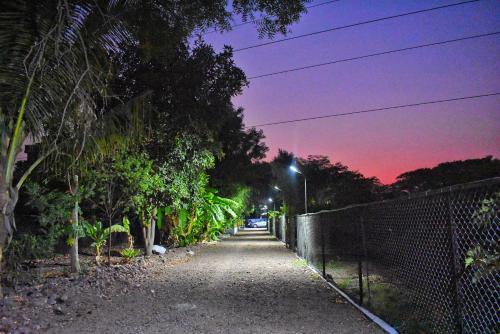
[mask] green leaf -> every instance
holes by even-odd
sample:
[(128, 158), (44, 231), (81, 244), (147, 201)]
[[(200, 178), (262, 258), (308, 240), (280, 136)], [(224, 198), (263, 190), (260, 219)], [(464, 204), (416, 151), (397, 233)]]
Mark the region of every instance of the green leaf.
[(104, 229), (104, 233), (107, 237), (109, 235), (109, 231), (111, 231), (111, 233), (128, 233), (128, 230), (124, 227), (122, 225), (116, 224), (114, 225), (113, 225), (109, 228)]
[(189, 214), (188, 210), (184, 208), (183, 207), (180, 211), (179, 209), (178, 218), (179, 223), (179, 227), (182, 231), (185, 228), (186, 224)]
[(130, 222), (127, 216), (124, 216), (122, 219), (122, 226), (128, 231), (125, 233), (130, 234)]
[(157, 211), (157, 225), (158, 229), (162, 229), (164, 224), (164, 216), (165, 208), (158, 208)]

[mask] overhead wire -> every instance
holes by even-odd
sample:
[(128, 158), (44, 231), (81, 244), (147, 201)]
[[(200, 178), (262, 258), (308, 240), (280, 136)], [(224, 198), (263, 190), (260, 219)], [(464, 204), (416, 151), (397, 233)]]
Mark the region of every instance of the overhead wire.
[(331, 28), (326, 29), (313, 32), (280, 39), (239, 48), (234, 49), (233, 52), (238, 52), (253, 49), (270, 45), (303, 38), (317, 35), (330, 32), (346, 29), (359, 26), (371, 24), (394, 19), (438, 10), (449, 8), (472, 3), (478, 2), (481, 0), (470, 0), (457, 3), (439, 6), (420, 10), (403, 13), (395, 15), (387, 16), (379, 18), (355, 23)]
[(477, 95), (457, 97), (444, 99), (425, 101), (399, 105), (381, 107), (368, 109), (349, 112), (314, 116), (280, 121), (258, 124), (250, 126), (246, 126), (246, 128), (252, 128), (285, 124), (295, 123), (314, 120), (345, 116), (390, 110), (429, 105), (435, 104), (444, 103), (489, 97), (496, 96), (500, 95), (500, 92), (495, 92), (493, 93), (489, 93)]
[(436, 42), (417, 45), (403, 48), (395, 49), (373, 53), (360, 56), (345, 58), (316, 64), (292, 68), (284, 70), (253, 76), (246, 79), (251, 80), (277, 75), (309, 69), (340, 63), (375, 57), (383, 55), (392, 54), (407, 51), (419, 49), (428, 47), (435, 46), (443, 45), (453, 43), (496, 35), (500, 34), (500, 30), (496, 32), (494, 32), (469, 36)]

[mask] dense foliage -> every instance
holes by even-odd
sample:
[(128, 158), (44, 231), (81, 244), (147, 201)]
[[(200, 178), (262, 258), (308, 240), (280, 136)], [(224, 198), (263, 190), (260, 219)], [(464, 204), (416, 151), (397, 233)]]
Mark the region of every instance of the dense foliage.
[[(140, 239), (139, 227), (148, 255), (155, 240), (156, 223), (163, 228), (181, 220), (185, 211), (189, 212), (189, 222), (197, 232), (187, 240), (213, 239), (242, 214), (243, 203), (222, 197), (210, 189), (209, 170), (222, 163), (230, 146), (239, 146), (239, 141), (263, 148), (261, 134), (245, 130), (240, 110), (234, 107), (231, 100), (247, 84), (244, 73), (233, 64), (230, 47), (218, 53), (201, 41), (192, 46), (188, 41), (194, 34), (208, 29), (227, 30), (233, 18), (240, 15), (245, 21), (259, 18), (256, 28), (261, 36), (287, 32), (287, 26), (297, 20), (305, 9), (303, 0), (284, 1), (272, 0), (233, 1), (230, 7), (227, 0), (199, 1), (81, 1), (77, 0), (33, 1), (2, 1), (0, 11), (0, 205), (0, 263), (5, 248), (15, 235), (18, 244), (14, 214), (22, 186), (29, 177), (38, 182), (48, 177), (54, 188), (42, 194), (43, 200), (52, 201), (52, 196), (64, 194), (64, 218), (53, 216), (46, 228), (55, 231), (62, 225), (71, 250), (72, 270), (79, 271), (78, 239), (86, 234), (92, 236), (100, 251), (104, 242), (111, 246), (113, 226), (127, 214), (131, 223), (130, 232)], [(14, 172), (16, 160), (26, 142), (35, 144), (37, 153)], [(224, 196), (235, 196), (241, 187), (240, 183), (227, 186)], [(178, 233), (177, 239), (191, 234), (177, 226), (165, 234)], [(224, 174), (218, 174), (217, 184), (225, 184)], [(244, 160), (253, 162), (254, 155)], [(45, 216), (38, 220), (44, 225)]]
[[(14, 272), (23, 262), (52, 255), (53, 251), (69, 251), (72, 271), (79, 272), (79, 239), (93, 246), (97, 261), (107, 244), (109, 260), (114, 243), (123, 241), (118, 234), (127, 235), (128, 247), (120, 253), (129, 259), (138, 255), (137, 244), (143, 244), (145, 255), (151, 255), (154, 243), (180, 246), (216, 239), (227, 230), (241, 224), (245, 215), (260, 213), (264, 198), (275, 197), (276, 211), (291, 214), (303, 212), (303, 179), (287, 169), (293, 163), (307, 176), (310, 211), (375, 200), (381, 196), (379, 182), (321, 156), (298, 158), (282, 150), (272, 162), (263, 161), (267, 150), (262, 131), (245, 128), (242, 110), (233, 104), (233, 98), (241, 93), (248, 83), (244, 72), (234, 64), (231, 46), (217, 52), (198, 35), (208, 29), (226, 31), (237, 15), (245, 21), (257, 19), (256, 28), (260, 36), (272, 36), (285, 31), (305, 11), (304, 0), (240, 0), (184, 1), (162, 0), (131, 1), (111, 0), (84, 1), (76, 0), (2, 1), (0, 8), (0, 208), (0, 265), (5, 251), (7, 265)], [(431, 170), (420, 170), (401, 175), (397, 184), (399, 188), (420, 189), (468, 181), (466, 174), (480, 166), (484, 176), (498, 175), (498, 160), (490, 157), (476, 161), (446, 164)], [(25, 143), (32, 149), (27, 161), (18, 162)], [(280, 187), (280, 193), (272, 193), (274, 184)]]

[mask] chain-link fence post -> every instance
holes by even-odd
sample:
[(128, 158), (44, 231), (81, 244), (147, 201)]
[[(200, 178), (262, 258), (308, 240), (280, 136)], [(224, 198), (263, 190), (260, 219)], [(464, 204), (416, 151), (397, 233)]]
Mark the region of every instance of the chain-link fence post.
[(358, 260), (358, 275), (359, 293), (359, 304), (362, 305), (363, 305), (363, 279), (362, 274), (363, 276), (362, 269), (362, 263), (361, 256)]
[[(368, 253), (366, 242), (365, 227), (363, 214), (362, 212), (359, 219), (360, 223), (360, 227), (362, 246), (362, 253), (361, 257), (364, 258), (366, 274), (367, 288), (368, 303), (369, 305), (371, 300), (370, 281), (369, 276)], [(363, 290), (362, 267), (360, 264), (360, 302), (362, 305), (363, 301), (363, 294), (364, 294)], [(360, 263), (362, 262), (361, 260)]]
[(322, 274), (325, 279), (326, 277), (326, 265), (325, 246), (325, 242), (324, 223), (325, 220), (322, 214), (319, 214), (317, 217), (319, 221), (320, 226), (321, 242), (321, 246), (322, 266)]
[(459, 285), (460, 273), (461, 269), (458, 264), (456, 260), (458, 253), (456, 237), (456, 230), (455, 221), (453, 213), (452, 202), (452, 197), (453, 193), (451, 191), (447, 194), (448, 228), (449, 232), (450, 252), (450, 260), (451, 280), (451, 284), (450, 289), (453, 296), (452, 298), (454, 311), (456, 331), (458, 333), (462, 333), (462, 329), (461, 302), (459, 294)]

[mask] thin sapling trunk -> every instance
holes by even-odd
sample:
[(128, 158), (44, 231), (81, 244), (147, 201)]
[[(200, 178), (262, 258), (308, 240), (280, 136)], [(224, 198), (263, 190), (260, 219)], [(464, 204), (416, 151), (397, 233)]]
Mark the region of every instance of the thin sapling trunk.
[(79, 207), (78, 196), (77, 196), (79, 184), (77, 175), (73, 175), (74, 185), (72, 186), (68, 175), (68, 181), (70, 189), (70, 193), (75, 197), (74, 205), (72, 213), (72, 228), (71, 237), (72, 241), (70, 251), (71, 268), (71, 272), (76, 273), (80, 272), (80, 267), (78, 250), (79, 228)]
[(156, 218), (156, 208), (153, 212), (152, 217), (150, 217), (148, 224), (143, 224), (143, 235), (144, 239), (146, 256), (151, 256), (155, 238)]

